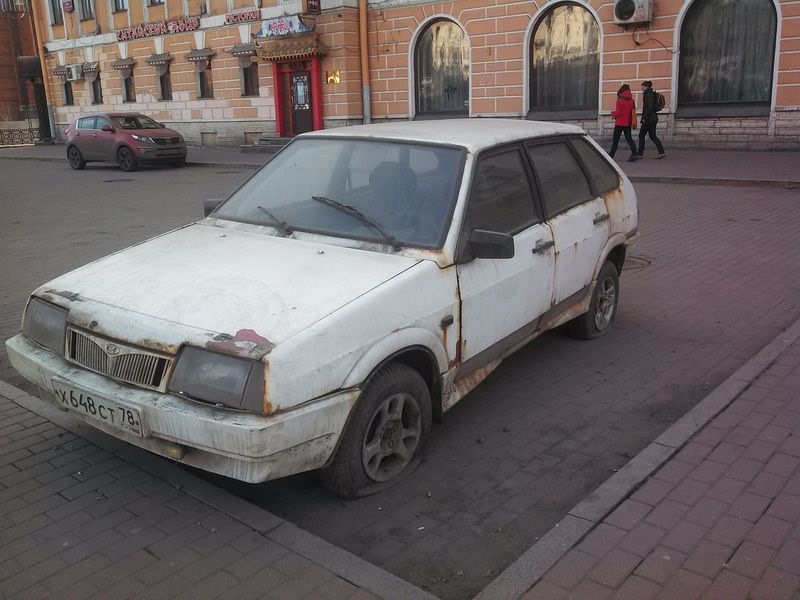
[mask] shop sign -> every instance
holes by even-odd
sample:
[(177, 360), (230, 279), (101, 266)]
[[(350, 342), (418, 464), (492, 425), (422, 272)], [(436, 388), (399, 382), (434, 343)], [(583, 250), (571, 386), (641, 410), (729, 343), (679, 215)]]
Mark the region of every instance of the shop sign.
[(72, 0), (63, 0), (62, 4), (63, 10), (64, 12), (69, 13), (73, 12), (74, 8), (74, 5)]
[(143, 24), (133, 27), (116, 31), (116, 37), (118, 41), (122, 41), (150, 37), (172, 33), (177, 33), (196, 30), (200, 25), (200, 19), (196, 17), (176, 20), (167, 22), (163, 21), (152, 23)]
[(296, 33), (305, 33), (313, 30), (305, 25), (300, 19), (298, 15), (292, 15), (263, 21), (260, 31), (254, 36), (261, 38), (266, 37), (279, 36)]
[(311, 15), (321, 15), (321, 0), (305, 0), (306, 7), (304, 13)]
[(251, 21), (260, 20), (261, 16), (260, 10), (252, 10), (248, 11), (245, 11), (225, 14), (225, 23), (228, 24)]

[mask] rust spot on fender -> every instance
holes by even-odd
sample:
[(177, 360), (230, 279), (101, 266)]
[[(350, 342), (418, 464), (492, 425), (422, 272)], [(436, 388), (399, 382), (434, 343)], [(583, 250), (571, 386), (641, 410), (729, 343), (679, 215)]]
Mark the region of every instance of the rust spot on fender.
[(225, 334), (214, 334), (213, 338), (205, 344), (206, 349), (212, 350), (247, 358), (260, 359), (268, 353), (274, 346), (269, 340), (251, 329), (241, 329), (233, 335)]

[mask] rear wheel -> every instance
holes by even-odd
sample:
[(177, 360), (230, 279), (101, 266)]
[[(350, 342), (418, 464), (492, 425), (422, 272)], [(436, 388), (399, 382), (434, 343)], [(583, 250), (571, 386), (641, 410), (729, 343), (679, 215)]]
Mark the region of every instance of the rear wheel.
[(77, 147), (71, 146), (67, 151), (67, 155), (68, 161), (72, 169), (77, 170), (83, 170), (86, 165), (86, 161), (84, 160), (80, 151)]
[(125, 146), (121, 146), (117, 153), (117, 161), (120, 168), (124, 171), (128, 172), (135, 171), (138, 167), (136, 159), (131, 150)]
[(588, 312), (569, 323), (568, 334), (581, 339), (592, 339), (605, 334), (610, 328), (615, 317), (619, 298), (619, 282), (617, 268), (613, 263), (606, 260), (598, 276)]
[(423, 446), (431, 427), (431, 402), (428, 387), (420, 375), (408, 366), (400, 364), (389, 364), (376, 374), (363, 391), (340, 441), (339, 447), (331, 464), (320, 472), (323, 484), (338, 495), (347, 498), (354, 498), (378, 492), (396, 483), (414, 470), (419, 463)]

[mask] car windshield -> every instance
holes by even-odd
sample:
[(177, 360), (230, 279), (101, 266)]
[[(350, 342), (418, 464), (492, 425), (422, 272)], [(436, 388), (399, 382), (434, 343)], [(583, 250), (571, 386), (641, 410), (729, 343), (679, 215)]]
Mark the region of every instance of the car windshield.
[(120, 127), (123, 129), (158, 129), (161, 127), (159, 123), (143, 115), (128, 115), (124, 116), (116, 116), (112, 117), (113, 121)]
[(367, 139), (301, 138), (291, 143), (220, 206), (212, 215), (217, 218), (274, 226), (282, 236), (295, 230), (382, 243), (394, 246), (441, 247), (448, 229), (462, 171), (465, 152), (455, 147)]

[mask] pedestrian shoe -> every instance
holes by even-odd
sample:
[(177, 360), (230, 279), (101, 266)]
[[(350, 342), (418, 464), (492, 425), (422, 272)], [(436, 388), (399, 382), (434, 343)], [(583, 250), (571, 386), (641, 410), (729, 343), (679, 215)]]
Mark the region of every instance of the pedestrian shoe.
[(665, 157), (665, 153), (661, 153), (654, 157), (654, 159), (661, 159)]
[(633, 156), (632, 154), (628, 160), (628, 162), (634, 162), (638, 160), (639, 158), (638, 156), (634, 154)]

